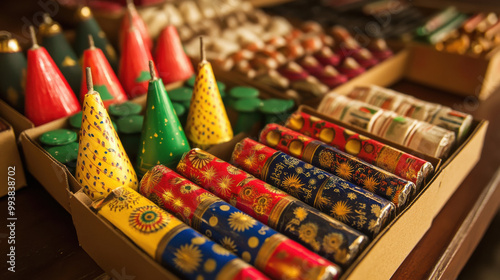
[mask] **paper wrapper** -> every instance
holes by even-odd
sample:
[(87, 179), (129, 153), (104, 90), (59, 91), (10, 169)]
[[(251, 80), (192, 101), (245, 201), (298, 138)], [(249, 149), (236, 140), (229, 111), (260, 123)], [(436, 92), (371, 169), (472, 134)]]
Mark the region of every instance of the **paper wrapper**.
[(281, 151), (324, 170), (346, 181), (351, 183), (392, 202), (401, 210), (410, 200), (410, 196), (416, 194), (416, 187), (413, 183), (403, 179), (393, 174), (361, 160), (351, 155), (329, 146), (321, 142), (279, 125), (275, 124), (268, 124), (262, 131), (260, 135), (260, 142), (273, 148)]
[[(297, 279), (325, 279), (337, 278), (341, 270), (335, 265), (315, 254), (293, 241), (237, 209), (204, 189), (199, 187), (165, 166), (157, 165), (142, 178), (140, 189), (141, 193), (166, 210), (179, 216), (189, 225), (201, 232), (244, 260), (274, 279), (290, 278)], [(213, 181), (214, 185), (219, 183)]]
[(342, 95), (330, 93), (323, 100), (318, 109), (318, 111), (335, 119), (362, 129), (381, 137), (416, 150), (418, 152), (428, 155), (441, 158), (446, 157), (453, 146), (455, 142), (455, 135), (453, 132), (440, 127), (399, 115), (394, 113), (360, 101), (350, 99)]
[(402, 93), (374, 85), (368, 86), (359, 86), (355, 88), (347, 95), (349, 98), (359, 100), (378, 107), (395, 112), (403, 116), (422, 121), (441, 127), (454, 132), (458, 142), (462, 142), (470, 128), (472, 121), (472, 116), (435, 103), (427, 102)]
[(380, 168), (412, 182), (420, 189), (423, 181), (432, 173), (434, 169), (431, 163), (387, 145), (330, 122), (323, 120), (302, 112), (296, 112), (286, 122), (287, 127), (308, 136), (321, 141), (344, 152), (346, 152)]
[[(238, 143), (234, 151), (232, 160), (249, 172), (268, 183), (272, 184), (297, 198), (355, 229), (371, 237), (376, 236), (390, 221), (395, 215), (395, 208), (394, 204), (355, 185), (302, 161), (263, 145), (247, 138)], [(253, 168), (248, 165), (249, 158), (254, 158), (257, 165), (263, 168)]]
[(111, 192), (115, 188), (123, 186), (129, 187), (136, 190), (138, 186), (137, 176), (114, 128), (98, 92), (93, 92), (85, 95), (83, 106), (82, 124), (80, 129), (79, 146), (76, 168), (76, 179), (82, 186), (84, 191), (91, 199), (96, 200), (103, 198)]
[(199, 149), (192, 149), (181, 160), (177, 168), (179, 172), (194, 182), (218, 196), (232, 205), (266, 225), (283, 234), (314, 252), (336, 263), (345, 267), (351, 263), (368, 242), (368, 238), (357, 231), (315, 209), (283, 192), (237, 168)]
[(220, 246), (188, 226), (135, 191), (127, 187), (121, 187), (113, 191), (101, 202), (94, 205), (98, 214), (107, 220), (122, 232), (151, 257), (168, 269), (177, 273), (187, 279), (209, 279), (268, 279), (257, 270)]

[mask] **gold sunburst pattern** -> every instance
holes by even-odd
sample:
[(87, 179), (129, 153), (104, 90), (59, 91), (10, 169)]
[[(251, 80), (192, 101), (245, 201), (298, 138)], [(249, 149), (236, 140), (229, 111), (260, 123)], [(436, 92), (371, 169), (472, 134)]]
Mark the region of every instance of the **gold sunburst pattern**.
[(172, 201), (172, 206), (177, 210), (179, 210), (184, 207), (184, 203), (182, 199), (180, 198), (174, 198)]
[(314, 206), (323, 211), (324, 209), (330, 205), (330, 200), (325, 196), (322, 195), (316, 198), (316, 203), (317, 204)]
[(252, 227), (256, 224), (255, 220), (249, 216), (241, 212), (233, 212), (228, 219), (228, 222), (231, 229), (238, 232), (242, 232)]
[(333, 206), (331, 212), (332, 215), (337, 219), (343, 222), (347, 222), (350, 218), (350, 214), (352, 213), (352, 209), (350, 205), (348, 205), (346, 201), (337, 201)]
[(214, 179), (217, 174), (217, 171), (214, 166), (209, 166), (203, 171), (202, 172), (203, 176), (203, 180), (207, 183), (211, 183), (213, 179)]
[(296, 174), (292, 174), (285, 176), (283, 181), (282, 182), (283, 189), (284, 187), (288, 193), (293, 194), (295, 195), (299, 193), (301, 189), (304, 185), (301, 181), (300, 177)]
[(174, 254), (174, 263), (177, 268), (186, 273), (191, 273), (197, 270), (202, 260), (202, 254), (198, 246), (196, 246), (193, 244), (186, 244), (179, 247)]
[(187, 166), (184, 160), (181, 160), (177, 166), (176, 168), (179, 172), (184, 173), (186, 170)]
[(244, 166), (245, 166), (250, 169), (254, 169), (253, 168), (257, 163), (256, 159), (255, 152), (253, 152), (247, 156), (244, 160), (243, 162)]
[(299, 230), (299, 238), (305, 242), (310, 244), (316, 242), (315, 240), (317, 235), (318, 230), (318, 226), (316, 224), (312, 223), (309, 223), (311, 222), (300, 225)]
[(328, 168), (332, 166), (334, 162), (334, 155), (330, 152), (326, 150), (324, 150), (320, 152), (319, 157), (319, 162), (322, 167)]
[(347, 180), (351, 179), (353, 170), (352, 166), (348, 163), (347, 162), (343, 162), (341, 163), (337, 163), (336, 174), (337, 172), (338, 176), (342, 178)]
[(232, 178), (228, 175), (225, 175), (217, 180), (217, 192), (225, 196), (230, 192), (231, 187), (232, 187), (234, 182)]
[(188, 157), (192, 164), (196, 169), (201, 169), (211, 161), (211, 157), (208, 155), (204, 153), (199, 152), (197, 153), (190, 153)]
[(303, 221), (307, 216), (308, 214), (306, 210), (302, 207), (296, 207), (293, 212), (295, 216), (299, 221)]
[(187, 194), (200, 189), (201, 188), (193, 184), (185, 184), (180, 187), (180, 192), (183, 194)]
[(365, 189), (373, 193), (377, 189), (379, 182), (374, 178), (370, 176), (367, 176), (365, 180), (363, 182), (364, 189)]
[(174, 198), (174, 196), (172, 192), (168, 190), (166, 190), (161, 194), (161, 198), (162, 198), (164, 202), (166, 202), (170, 203)]
[(115, 199), (113, 199), (110, 203), (109, 201), (109, 206), (110, 210), (115, 212), (119, 212), (125, 209), (128, 209), (132, 207), (137, 204), (137, 198), (134, 194), (129, 191), (123, 188), (119, 196)]
[(334, 233), (334, 232), (328, 234), (324, 236), (322, 244), (324, 249), (327, 253), (333, 253), (338, 250), (341, 246), (344, 240), (343, 236), (339, 233)]
[(226, 250), (235, 254), (237, 251), (237, 247), (234, 241), (230, 237), (226, 236), (220, 240), (220, 242), (223, 248)]
[(141, 193), (142, 193), (146, 196), (150, 195), (152, 191), (152, 190), (161, 180), (163, 176), (163, 172), (166, 170), (161, 165), (155, 167), (147, 172), (142, 179), (140, 183), (140, 187)]

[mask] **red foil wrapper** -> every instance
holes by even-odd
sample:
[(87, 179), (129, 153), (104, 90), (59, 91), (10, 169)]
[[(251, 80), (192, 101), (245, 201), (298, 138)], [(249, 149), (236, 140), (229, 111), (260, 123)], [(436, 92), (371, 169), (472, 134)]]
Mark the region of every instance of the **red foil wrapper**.
[(290, 116), (285, 125), (287, 127), (303, 134), (319, 140), (331, 146), (348, 153), (411, 182), (415, 183), (418, 189), (420, 189), (425, 178), (432, 174), (434, 168), (431, 163), (390, 146), (364, 136), (360, 134), (335, 124), (315, 117), (303, 112), (296, 112)]
[(210, 191), (232, 205), (263, 223), (303, 245), (310, 250), (344, 267), (351, 263), (368, 241), (367, 237), (336, 220), (321, 213), (317, 210), (266, 183), (231, 165), (199, 149), (193, 149), (180, 160), (177, 171), (202, 187)]
[(293, 279), (321, 279), (338, 277), (340, 271), (338, 267), (281, 234), (273, 230), (245, 214), (204, 189), (194, 184), (165, 166), (157, 165), (145, 175), (141, 183), (140, 192), (163, 208), (178, 215), (189, 225), (200, 232), (204, 233), (212, 239), (274, 279), (288, 278)]

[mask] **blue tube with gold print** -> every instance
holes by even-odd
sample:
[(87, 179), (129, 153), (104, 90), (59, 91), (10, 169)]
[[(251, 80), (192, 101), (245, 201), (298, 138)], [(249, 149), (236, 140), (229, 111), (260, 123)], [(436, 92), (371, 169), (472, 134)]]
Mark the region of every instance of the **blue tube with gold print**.
[(257, 268), (273, 279), (295, 279), (299, 280), (330, 279), (337, 279), (340, 274), (340, 268), (336, 265), (308, 250), (302, 246), (254, 219), (206, 190), (196, 185), (170, 169), (162, 165), (157, 165), (145, 174), (141, 182), (140, 192), (166, 210), (176, 214), (188, 224)]
[(185, 279), (229, 279), (233, 280), (240, 279), (269, 279), (256, 269), (243, 261), (236, 256), (188, 226), (129, 187), (121, 187), (113, 190), (105, 199), (94, 203), (93, 207), (99, 215), (107, 220), (127, 236), (139, 247), (163, 266)]
[(367, 236), (359, 232), (280, 190), (220, 159), (202, 150), (195, 148), (184, 155), (177, 167), (177, 171), (184, 176), (255, 219), (295, 241), (315, 253), (345, 268), (353, 262), (369, 241)]
[(388, 224), (395, 214), (395, 207), (393, 203), (335, 176), (298, 159), (268, 147), (248, 138), (246, 138), (237, 144), (233, 153), (232, 160), (248, 172), (269, 183), (340, 221), (371, 237), (375, 236)]

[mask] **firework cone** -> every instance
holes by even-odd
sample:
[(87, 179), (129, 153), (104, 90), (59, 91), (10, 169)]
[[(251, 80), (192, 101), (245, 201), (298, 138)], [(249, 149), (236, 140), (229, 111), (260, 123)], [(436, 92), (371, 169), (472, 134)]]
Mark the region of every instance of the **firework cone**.
[(194, 74), (193, 66), (184, 51), (176, 29), (174, 26), (170, 25), (163, 29), (159, 37), (155, 54), (155, 58), (159, 75), (166, 85), (174, 82), (186, 80)]
[(145, 94), (148, 90), (148, 85), (151, 78), (148, 66), (148, 61), (152, 60), (152, 56), (141, 35), (135, 25), (132, 25), (126, 33), (123, 44), (122, 55), (120, 61), (119, 74), (119, 78), (122, 85), (129, 98), (133, 98)]
[(198, 71), (186, 125), (186, 134), (192, 145), (204, 149), (214, 145), (226, 142), (232, 139), (233, 133), (227, 114), (218, 89), (211, 65), (205, 58), (203, 47), (202, 37), (200, 37), (201, 45), (201, 61), (198, 66)]
[(26, 72), (27, 62), (16, 38), (12, 38), (11, 34), (7, 32), (2, 32), (0, 39), (0, 65), (3, 65), (0, 68), (0, 98), (7, 102), (7, 103), (18, 111), (22, 113), (24, 112), (24, 91), (26, 79)]
[(102, 51), (115, 73), (118, 69), (118, 60), (116, 52), (106, 37), (106, 34), (102, 31), (100, 27), (94, 18), (91, 11), (89, 7), (84, 6), (79, 8), (77, 12), (77, 16), (78, 22), (76, 30), (75, 46), (74, 47), (78, 56), (81, 57), (85, 50), (90, 47), (88, 37), (90, 35), (94, 38), (95, 46), (96, 47), (102, 50)]
[(95, 200), (103, 198), (114, 189), (123, 186), (137, 190), (138, 184), (137, 176), (129, 159), (124, 150), (98, 92), (95, 91), (92, 85), (92, 77), (90, 68), (87, 68), (87, 80), (89, 90), (84, 99), (82, 112), (83, 112), (79, 143), (79, 149), (76, 168), (76, 178), (82, 186), (85, 193)]
[(75, 95), (54, 62), (50, 57), (45, 48), (39, 46), (36, 41), (34, 28), (30, 27), (33, 44), (32, 48), (28, 52), (28, 59), (25, 107), (25, 114), (36, 126), (64, 117), (77, 113), (81, 108)]
[(145, 23), (139, 15), (133, 2), (133, 0), (127, 0), (127, 12), (124, 16), (121, 23), (120, 35), (119, 39), (120, 43), (119, 45), (122, 51), (123, 49), (123, 44), (127, 33), (132, 25), (136, 28), (148, 50), (151, 51), (153, 47), (153, 42), (149, 34)]
[(143, 175), (150, 169), (158, 164), (163, 164), (172, 168), (175, 168), (183, 154), (191, 149), (190, 148), (180, 122), (174, 110), (161, 79), (155, 78), (153, 61), (150, 61), (151, 74), (153, 77), (149, 83), (149, 88), (147, 98), (146, 114), (141, 136), (141, 143), (139, 147), (137, 167), (138, 172)]
[[(91, 66), (94, 83), (94, 87), (99, 94), (106, 108), (111, 104), (116, 103), (120, 103), (126, 101), (127, 97), (122, 87), (108, 62), (105, 57), (101, 49), (95, 47), (93, 43), (93, 39), (90, 35), (88, 39), (90, 42), (90, 48), (86, 50), (83, 55), (83, 62), (82, 62), (84, 69)], [(86, 83), (86, 78), (85, 74), (82, 78), (80, 98), (82, 102), (87, 92)]]

